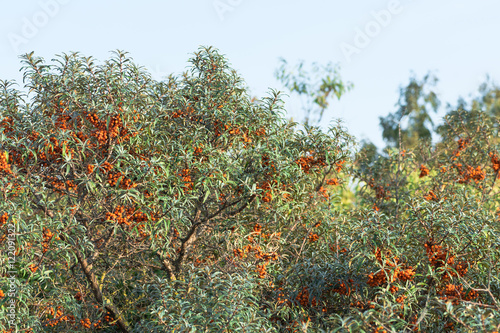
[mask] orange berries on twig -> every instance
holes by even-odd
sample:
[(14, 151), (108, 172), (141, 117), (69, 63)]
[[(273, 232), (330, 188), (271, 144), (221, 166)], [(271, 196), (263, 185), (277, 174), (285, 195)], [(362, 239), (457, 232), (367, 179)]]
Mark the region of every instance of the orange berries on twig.
[(422, 165), (420, 167), (420, 173), (419, 177), (421, 178), (427, 176), (429, 174), (429, 170), (426, 166)]

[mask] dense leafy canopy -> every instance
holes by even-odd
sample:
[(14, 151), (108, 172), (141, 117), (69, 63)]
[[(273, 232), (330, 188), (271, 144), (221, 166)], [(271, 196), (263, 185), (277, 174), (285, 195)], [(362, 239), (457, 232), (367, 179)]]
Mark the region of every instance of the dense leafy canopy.
[[(30, 53), (23, 58), (26, 95), (10, 82), (0, 81), (0, 240), (1, 248), (0, 305), (0, 328), (7, 332), (98, 332), (292, 332), (483, 331), (492, 332), (500, 328), (500, 207), (498, 179), (500, 171), (499, 120), (495, 112), (494, 92), (484, 92), (483, 104), (449, 111), (439, 131), (440, 141), (434, 145), (429, 141), (428, 112), (438, 106), (436, 96), (424, 89), (429, 77), (420, 82), (415, 79), (403, 90), (398, 113), (386, 119), (389, 147), (383, 157), (369, 144), (353, 159), (354, 140), (338, 122), (326, 132), (307, 124), (299, 131), (297, 123), (285, 121), (280, 93), (273, 91), (261, 100), (250, 99), (242, 81), (220, 53), (212, 48), (201, 48), (190, 61), (192, 70), (159, 83), (121, 51), (102, 64), (75, 53), (57, 57), (51, 65)], [(300, 83), (301, 78), (284, 75), (299, 93), (306, 92), (323, 111), (329, 94), (342, 95), (346, 88), (339, 79), (330, 77), (317, 93)], [(7, 316), (11, 299), (16, 299), (14, 325)], [(408, 115), (409, 127), (400, 131), (399, 122)]]

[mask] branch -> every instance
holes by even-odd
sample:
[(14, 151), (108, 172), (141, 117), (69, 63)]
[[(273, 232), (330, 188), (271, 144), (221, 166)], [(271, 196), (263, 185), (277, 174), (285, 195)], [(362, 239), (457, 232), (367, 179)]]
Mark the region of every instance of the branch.
[(158, 253), (156, 253), (159, 258), (161, 263), (162, 263), (164, 269), (167, 271), (168, 277), (170, 281), (174, 281), (176, 280), (176, 276), (174, 273), (174, 268), (171, 263), (171, 259), (167, 258), (162, 258), (161, 254), (157, 252)]
[(83, 258), (82, 254), (79, 250), (75, 248), (75, 253), (79, 263), (87, 278), (88, 282), (90, 282), (92, 290), (97, 301), (99, 303), (103, 304), (106, 299), (106, 303), (104, 306), (112, 315), (115, 319), (122, 332), (126, 333), (130, 332), (129, 326), (125, 319), (121, 316), (120, 312), (111, 302), (111, 300), (104, 298), (102, 292), (95, 275), (92, 271), (92, 265), (87, 263), (87, 259)]

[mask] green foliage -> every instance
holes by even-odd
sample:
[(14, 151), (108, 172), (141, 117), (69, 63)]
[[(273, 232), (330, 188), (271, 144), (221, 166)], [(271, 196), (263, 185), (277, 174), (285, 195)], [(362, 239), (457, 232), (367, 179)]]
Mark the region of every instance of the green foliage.
[[(388, 330), (394, 328), (398, 331), (412, 329), (417, 322), (408, 320), (415, 315), (422, 331), (439, 332), (452, 325), (459, 331), (494, 331), (500, 324), (498, 320), (499, 274), (498, 255), (498, 235), (500, 231), (498, 177), (499, 167), (494, 158), (500, 150), (497, 139), (499, 124), (497, 119), (483, 112), (459, 110), (448, 114), (441, 129), (442, 141), (432, 147), (428, 141), (412, 151), (391, 151), (388, 158), (380, 158), (372, 164), (366, 163), (360, 158), (357, 176), (366, 184), (358, 194), (361, 202), (377, 211), (378, 218), (363, 224), (358, 234), (375, 248), (390, 250), (389, 258), (396, 258), (415, 269), (415, 277), (411, 284), (397, 284), (398, 290), (394, 293), (387, 293), (388, 284), (381, 284), (386, 293), (375, 298), (383, 308), (355, 316), (355, 322), (375, 323), (373, 329), (379, 325)], [(405, 295), (403, 318), (397, 315), (395, 297)], [(467, 266), (466, 272), (456, 273), (457, 265)], [(485, 314), (482, 318), (472, 315), (474, 311)], [(432, 244), (443, 247), (430, 250)], [(439, 262), (438, 257), (447, 263)]]
[[(433, 122), (430, 116), (430, 111), (436, 112), (440, 103), (435, 92), (429, 89), (428, 86), (434, 86), (438, 79), (428, 74), (420, 81), (414, 77), (410, 78), (410, 83), (405, 87), (401, 87), (399, 100), (397, 104), (398, 110), (394, 113), (392, 113), (385, 117), (380, 117), (380, 124), (383, 130), (382, 135), (387, 144), (397, 148), (401, 137), (402, 148), (414, 148), (421, 140), (428, 140), (432, 139), (431, 131), (433, 130)], [(404, 128), (401, 123), (404, 117), (408, 117), (408, 124)]]
[(140, 332), (172, 332), (176, 331), (183, 332), (243, 332), (247, 331), (276, 332), (272, 324), (259, 308), (259, 300), (258, 296), (259, 282), (255, 276), (242, 276), (236, 273), (232, 274), (226, 274), (208, 267), (202, 269), (192, 266), (185, 280), (179, 280), (174, 284), (164, 280), (151, 285), (149, 290), (144, 292), (151, 296), (151, 305), (145, 310), (151, 317), (136, 324), (133, 331)]
[(500, 117), (500, 87), (496, 84), (488, 77), (487, 77), (486, 81), (480, 85), (479, 90), (480, 96), (474, 99), (471, 106), (471, 110), (481, 110), (486, 112), (490, 115), (496, 117)]
[(340, 75), (340, 70), (339, 65), (335, 66), (331, 63), (322, 66), (316, 63), (312, 64), (310, 70), (305, 70), (303, 61), (291, 69), (288, 68), (288, 64), (285, 59), (281, 59), (281, 64), (275, 74), (276, 78), (292, 93), (296, 93), (300, 96), (306, 96), (304, 108), (306, 115), (305, 120), (305, 124), (310, 124), (310, 118), (313, 113), (318, 115), (317, 123), (321, 122), (324, 112), (328, 107), (331, 99), (335, 97), (339, 99), (353, 87), (352, 83), (343, 81)]
[[(208, 264), (226, 258), (230, 229), (249, 230), (257, 223), (291, 239), (300, 239), (295, 235), (285, 235), (290, 224), (325, 196), (323, 185), (348, 157), (352, 139), (339, 124), (326, 133), (308, 125), (303, 131), (295, 131), (296, 124), (283, 119), (279, 94), (274, 92), (257, 102), (251, 102), (241, 80), (217, 51), (203, 47), (191, 60), (192, 68), (180, 78), (171, 77), (165, 82), (156, 82), (121, 51), (101, 65), (76, 53), (59, 56), (51, 66), (30, 53), (24, 57), (25, 86), (30, 89), (30, 96), (24, 96), (8, 83), (3, 82), (2, 107), (2, 176), (4, 196), (0, 209), (9, 219), (17, 219), (17, 275), (33, 290), (25, 292), (27, 309), (17, 316), (20, 327), (44, 330), (92, 329), (129, 331), (147, 315), (141, 310), (149, 304), (145, 295), (136, 292), (141, 285), (153, 286), (164, 279), (173, 282), (185, 278), (186, 262)], [(274, 241), (253, 249), (266, 264), (280, 257)]]
[[(450, 111), (439, 131), (442, 140), (434, 145), (427, 139), (428, 111), (438, 105), (434, 94), (427, 92), (428, 77), (401, 90), (400, 109), (393, 117), (392, 130), (405, 115), (411, 120), (401, 139), (403, 148), (389, 147), (381, 157), (374, 146), (366, 142), (354, 162), (350, 160), (354, 140), (338, 121), (326, 132), (307, 124), (299, 131), (295, 122), (286, 122), (279, 92), (252, 102), (241, 80), (215, 48), (201, 48), (191, 60), (191, 70), (158, 83), (120, 51), (101, 65), (76, 53), (61, 56), (51, 65), (29, 53), (24, 59), (25, 84), (31, 95), (24, 95), (8, 82), (0, 82), (0, 122), (0, 244), (15, 248), (16, 311), (17, 327), (0, 320), (0, 329), (30, 332), (380, 332), (455, 332), (498, 331), (500, 327), (500, 204), (498, 179), (500, 172), (499, 120), (493, 114), (475, 109)], [(0, 251), (0, 317), (6, 318), (9, 293), (8, 251)], [(306, 79), (289, 76), (289, 83), (301, 94), (314, 92)], [(334, 90), (319, 89), (325, 100), (313, 102), (321, 105)], [(15, 227), (15, 243), (6, 238)], [(399, 144), (400, 136), (391, 136), (391, 142)]]

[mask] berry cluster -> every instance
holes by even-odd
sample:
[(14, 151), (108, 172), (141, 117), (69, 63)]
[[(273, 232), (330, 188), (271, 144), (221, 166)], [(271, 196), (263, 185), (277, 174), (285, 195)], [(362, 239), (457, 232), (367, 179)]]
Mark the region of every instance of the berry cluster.
[(41, 164), (43, 166), (47, 166), (51, 163), (61, 163), (63, 160), (63, 152), (65, 151), (67, 155), (71, 157), (75, 156), (75, 152), (73, 148), (69, 149), (67, 148), (68, 142), (64, 140), (60, 141), (54, 137), (52, 137), (48, 140), (44, 140), (43, 146), (45, 147), (44, 151), (40, 151), (38, 154), (38, 158), (42, 161)]
[(429, 174), (429, 170), (426, 166), (422, 165), (420, 167), (420, 173), (419, 177), (421, 178), (427, 176)]
[[(107, 212), (105, 215), (105, 220), (117, 223), (130, 229), (132, 229), (137, 226), (137, 229), (141, 237), (147, 237), (148, 235), (144, 229), (145, 224), (148, 220), (148, 215), (140, 210), (132, 207), (127, 207), (119, 205), (111, 212)], [(154, 213), (149, 215), (153, 221), (157, 218)]]
[(476, 184), (485, 179), (486, 174), (484, 170), (481, 170), (481, 166), (478, 166), (475, 168), (469, 165), (468, 165), (464, 167), (461, 163), (458, 163), (453, 165), (457, 170), (460, 176), (459, 180), (458, 178), (458, 183), (463, 184), (467, 184), (470, 180), (474, 180)]
[(345, 283), (347, 282), (342, 281), (339, 279), (338, 281), (339, 285), (331, 289), (332, 292), (337, 293), (341, 295), (350, 295), (351, 293), (351, 286), (352, 286), (354, 282), (353, 279), (348, 279), (348, 284)]
[(315, 296), (311, 298), (310, 295), (309, 290), (307, 287), (303, 287), (296, 297), (295, 300), (304, 307), (313, 306), (317, 306), (318, 302)]
[(469, 265), (467, 262), (455, 262), (455, 256), (450, 254), (448, 250), (439, 245), (435, 244), (433, 240), (431, 239), (424, 244), (430, 264), (434, 272), (436, 272), (440, 278), (440, 286), (438, 286), (438, 295), (441, 295), (443, 300), (451, 300), (454, 304), (458, 304), (460, 300), (472, 300), (478, 297), (478, 293), (476, 291), (472, 290), (467, 293), (464, 290), (463, 286), (460, 284), (456, 285), (451, 283), (451, 278), (456, 277), (463, 277), (467, 273)]
[(427, 195), (424, 195), (424, 198), (428, 201), (437, 201), (435, 202), (439, 201), (439, 200), (436, 194), (435, 194), (431, 189)]
[(375, 184), (374, 178), (371, 178), (367, 183), (370, 188), (374, 189), (375, 193), (377, 199), (388, 200), (390, 199), (390, 195), (389, 197), (390, 191), (386, 189), (389, 187), (389, 184), (385, 184), (385, 186), (378, 184), (380, 185)]
[[(389, 267), (383, 269), (374, 274), (370, 273), (368, 276), (368, 284), (373, 287), (381, 286), (387, 283), (393, 283), (399, 280), (403, 282), (410, 280), (412, 280), (415, 274), (415, 270), (412, 266), (408, 266), (401, 264), (399, 258), (395, 257), (392, 260), (386, 259), (384, 264)], [(376, 248), (375, 253), (376, 258), (380, 265), (382, 263), (382, 252), (380, 248)], [(392, 285), (390, 291), (394, 293), (399, 289)], [(390, 255), (392, 251), (388, 251), (388, 255)]]
[(63, 181), (58, 179), (58, 178), (51, 176), (45, 176), (45, 178), (49, 181), (52, 186), (54, 190), (54, 192), (61, 194), (65, 191), (76, 192), (77, 188), (76, 184), (74, 184), (74, 182), (70, 180)]
[(43, 238), (42, 245), (43, 249), (42, 252), (45, 253), (48, 251), (50, 242), (52, 239), (53, 237), (56, 241), (57, 240), (61, 239), (53, 233), (52, 232), (50, 229), (44, 227), (43, 230), (42, 236)]
[(312, 233), (312, 232), (308, 234), (308, 241), (311, 243), (316, 241), (320, 238), (319, 237), (316, 233)]
[[(264, 252), (259, 245), (254, 245), (256, 242), (252, 236), (248, 236), (247, 238), (250, 244), (247, 244), (243, 249), (237, 248), (233, 250), (233, 253), (236, 258), (243, 259), (249, 255), (253, 253), (253, 257), (257, 260), (263, 262), (257, 265), (255, 270), (258, 274), (261, 279), (265, 278), (267, 273), (266, 268), (270, 261), (276, 261), (279, 259), (279, 255), (275, 252)], [(258, 223), (253, 226), (253, 231), (251, 235), (264, 239), (270, 238), (276, 236), (279, 238), (280, 235), (272, 234), (264, 234), (262, 231), (262, 226)]]
[(0, 122), (0, 129), (3, 128), (3, 134), (5, 134), (8, 138), (12, 138), (13, 136), (8, 133), (14, 132), (14, 121), (12, 117), (6, 117), (1, 121)]
[(339, 185), (339, 180), (337, 178), (334, 178), (326, 180), (326, 184), (329, 185), (335, 185), (333, 186)]
[(186, 169), (182, 169), (181, 173), (178, 174), (178, 176), (182, 177), (182, 181), (184, 182), (183, 187), (184, 194), (192, 190), (194, 185), (194, 182), (192, 181), (191, 174), (191, 170), (188, 168), (184, 168)]
[[(85, 118), (93, 125), (95, 129), (91, 132), (91, 136), (96, 138), (98, 142), (101, 147), (109, 143), (107, 142), (116, 138), (118, 143), (123, 142), (127, 140), (131, 137), (135, 137), (137, 134), (137, 132), (130, 133), (129, 131), (123, 122), (119, 114), (114, 114), (110, 116), (109, 121), (109, 125), (107, 119), (100, 120), (100, 119), (96, 113), (92, 113), (84, 112)], [(118, 106), (119, 113), (123, 112), (122, 108)], [(133, 120), (137, 119), (135, 115)]]
[(137, 184), (132, 182), (129, 178), (125, 178), (121, 172), (116, 172), (114, 173), (109, 173), (108, 176), (108, 184), (112, 187), (116, 186), (121, 177), (120, 185), (119, 188), (128, 190), (137, 186)]
[(500, 158), (499, 156), (495, 154), (490, 152), (489, 155), (491, 158), (492, 167), (494, 171), (498, 173), (500, 169)]
[[(324, 167), (326, 165), (324, 156), (316, 156), (315, 152), (313, 151), (309, 151), (306, 155), (299, 158), (295, 163), (299, 165), (302, 170), (307, 174), (309, 173), (311, 169)], [(342, 163), (338, 162), (340, 164), (336, 167), (341, 169)]]
[(74, 316), (70, 315), (64, 315), (63, 311), (61, 306), (57, 306), (56, 308), (52, 307), (49, 307), (46, 309), (47, 313), (47, 317), (53, 317), (52, 319), (47, 318), (47, 323), (46, 321), (45, 326), (48, 326), (53, 327), (59, 324), (59, 323), (66, 322), (73, 324), (75, 323), (75, 319)]
[(8, 163), (8, 156), (7, 152), (0, 152), (0, 173), (11, 174), (12, 174), (11, 166)]
[(8, 218), (8, 214), (5, 212), (1, 215), (0, 216), (0, 227), (7, 223)]

